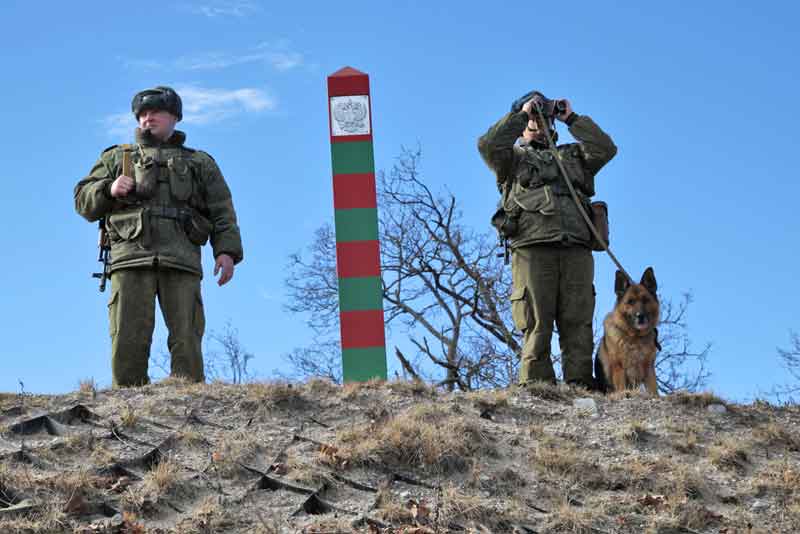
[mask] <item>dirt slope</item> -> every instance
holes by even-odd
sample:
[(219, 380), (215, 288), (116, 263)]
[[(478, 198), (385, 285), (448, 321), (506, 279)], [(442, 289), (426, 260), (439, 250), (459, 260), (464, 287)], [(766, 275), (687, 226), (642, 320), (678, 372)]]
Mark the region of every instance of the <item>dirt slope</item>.
[(562, 387), (455, 394), (440, 393), (420, 384), (397, 382), (336, 386), (320, 381), (304, 384), (193, 385), (169, 381), (141, 388), (98, 392), (89, 383), (73, 394), (58, 396), (0, 395), (0, 532), (218, 533), (349, 532), (422, 534), (434, 532), (739, 533), (800, 533), (800, 408), (763, 405), (729, 405), (710, 395), (676, 395), (653, 400), (636, 394), (608, 398)]

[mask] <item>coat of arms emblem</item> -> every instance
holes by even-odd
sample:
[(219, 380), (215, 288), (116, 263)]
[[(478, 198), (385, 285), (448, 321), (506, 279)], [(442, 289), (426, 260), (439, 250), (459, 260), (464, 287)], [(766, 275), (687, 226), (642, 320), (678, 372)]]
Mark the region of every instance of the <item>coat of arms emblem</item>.
[(357, 95), (359, 96), (331, 97), (331, 103), (332, 125), (333, 135), (361, 135), (370, 133), (369, 112), (369, 105), (368, 96), (364, 95)]

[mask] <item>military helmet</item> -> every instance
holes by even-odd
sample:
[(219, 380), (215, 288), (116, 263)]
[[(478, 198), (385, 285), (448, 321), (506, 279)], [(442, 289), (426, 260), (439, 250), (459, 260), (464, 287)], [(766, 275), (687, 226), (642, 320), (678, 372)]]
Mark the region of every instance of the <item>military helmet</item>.
[(149, 109), (162, 110), (169, 112), (178, 118), (179, 122), (182, 118), (182, 102), (180, 97), (172, 88), (165, 86), (158, 86), (154, 88), (141, 91), (134, 96), (131, 105), (132, 111), (138, 121), (139, 115), (142, 111)]

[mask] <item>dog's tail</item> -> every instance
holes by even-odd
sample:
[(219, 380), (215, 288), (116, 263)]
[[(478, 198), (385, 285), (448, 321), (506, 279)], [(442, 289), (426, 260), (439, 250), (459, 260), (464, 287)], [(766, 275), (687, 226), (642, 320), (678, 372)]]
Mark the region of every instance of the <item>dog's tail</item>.
[[(599, 348), (596, 354), (594, 362), (595, 385), (595, 389), (600, 392), (604, 393), (608, 393), (608, 383), (604, 372), (602, 363), (600, 357), (600, 351)], [(602, 342), (600, 343), (604, 342), (604, 338)]]

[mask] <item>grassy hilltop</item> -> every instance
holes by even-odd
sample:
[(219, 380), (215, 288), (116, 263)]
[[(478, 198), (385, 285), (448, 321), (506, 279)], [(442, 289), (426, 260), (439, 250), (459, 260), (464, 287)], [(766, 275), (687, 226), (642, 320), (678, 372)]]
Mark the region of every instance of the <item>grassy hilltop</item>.
[(141, 388), (97, 391), (89, 381), (72, 394), (53, 396), (0, 394), (0, 532), (151, 533), (327, 533), (418, 534), (451, 532), (588, 533), (800, 533), (800, 408), (765, 404), (733, 405), (709, 395), (678, 394), (655, 399), (633, 394), (605, 397), (561, 386), (451, 394), (410, 382), (374, 382), (337, 386), (320, 380), (302, 384), (271, 383), (193, 385), (170, 380)]

